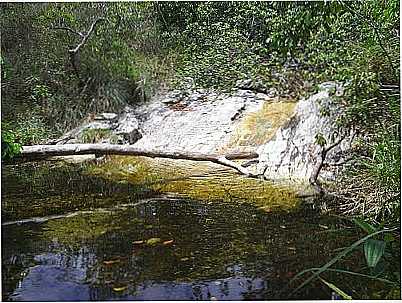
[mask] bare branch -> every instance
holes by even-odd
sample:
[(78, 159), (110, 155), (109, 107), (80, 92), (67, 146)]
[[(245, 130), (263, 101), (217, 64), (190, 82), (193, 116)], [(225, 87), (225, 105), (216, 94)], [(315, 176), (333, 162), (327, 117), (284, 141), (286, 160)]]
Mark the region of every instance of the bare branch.
[(341, 166), (355, 159), (354, 157), (349, 157), (351, 158), (348, 158), (342, 161), (334, 163), (325, 163), (324, 162), (323, 167), (332, 166)]
[(92, 22), (92, 23), (89, 29), (86, 34), (84, 34), (73, 29), (65, 26), (57, 27), (52, 28), (52, 29), (59, 30), (65, 30), (70, 32), (81, 37), (82, 38), (81, 40), (75, 47), (68, 50), (71, 64), (76, 75), (82, 86), (83, 84), (84, 86), (84, 82), (81, 78), (79, 72), (79, 68), (77, 62), (77, 55), (81, 47), (83, 47), (93, 32), (97, 23), (107, 20), (104, 18), (99, 18)]
[(256, 177), (258, 176), (250, 172), (245, 168), (230, 160), (258, 158), (258, 154), (253, 152), (247, 153), (243, 152), (237, 153), (232, 153), (227, 155), (207, 154), (188, 152), (171, 152), (152, 150), (144, 150), (128, 145), (98, 144), (67, 144), (63, 145), (45, 145), (23, 146), (21, 155), (23, 159), (40, 159), (47, 158), (51, 156), (81, 155), (88, 154), (108, 154), (123, 155), (142, 156), (154, 158), (161, 158), (180, 159), (198, 161), (208, 161), (232, 168), (249, 177)]
[(320, 154), (315, 167), (309, 179), (310, 184), (314, 186), (321, 195), (324, 191), (318, 179), (318, 177), (324, 164), (327, 154), (329, 151), (338, 145), (346, 138), (347, 134), (346, 131), (344, 135), (343, 135), (336, 141), (334, 143), (327, 147), (322, 147), (322, 150)]
[(84, 36), (81, 32), (76, 31), (71, 28), (67, 27), (54, 27), (50, 29), (57, 30), (65, 30), (77, 35), (81, 37), (85, 37)]
[(81, 42), (74, 48), (69, 50), (70, 53), (77, 53), (82, 46), (85, 45), (85, 44), (90, 36), (94, 30), (97, 23), (103, 21), (107, 19), (102, 18), (98, 18), (91, 24), (90, 28), (86, 34), (84, 35), (81, 34), (82, 38)]

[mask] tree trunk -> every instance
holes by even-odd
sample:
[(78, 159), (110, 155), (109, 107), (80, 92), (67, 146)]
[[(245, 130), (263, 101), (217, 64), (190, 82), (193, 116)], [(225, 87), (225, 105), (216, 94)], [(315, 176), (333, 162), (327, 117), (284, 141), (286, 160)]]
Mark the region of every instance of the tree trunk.
[(108, 154), (121, 155), (142, 156), (154, 158), (161, 158), (180, 159), (196, 161), (208, 161), (236, 169), (240, 173), (250, 177), (256, 177), (257, 175), (250, 172), (245, 168), (230, 160), (243, 159), (251, 159), (258, 158), (258, 153), (248, 152), (231, 153), (226, 155), (210, 154), (206, 154), (190, 152), (167, 151), (147, 150), (140, 149), (129, 145), (95, 144), (65, 144), (63, 145), (45, 145), (23, 146), (22, 148), (21, 157), (26, 160), (44, 159), (53, 156), (81, 155), (88, 154), (110, 155)]

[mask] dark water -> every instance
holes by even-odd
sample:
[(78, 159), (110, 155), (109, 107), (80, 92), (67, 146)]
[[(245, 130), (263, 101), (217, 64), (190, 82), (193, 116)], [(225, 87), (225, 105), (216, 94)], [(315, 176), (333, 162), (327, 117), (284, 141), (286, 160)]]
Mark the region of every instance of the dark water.
[[(325, 264), (338, 248), (356, 240), (356, 232), (339, 219), (321, 216), (308, 208), (304, 208), (297, 211), (267, 213), (251, 203), (194, 201), (159, 195), (148, 190), (136, 188), (127, 184), (109, 183), (103, 180), (83, 175), (80, 169), (60, 166), (46, 167), (29, 165), (24, 167), (3, 167), (2, 180), (2, 220), (2, 279), (3, 300), (30, 301), (121, 300), (257, 300), (286, 299), (289, 292), (288, 283), (295, 274), (304, 269)], [(331, 299), (331, 290), (318, 281), (309, 285), (294, 297), (300, 299)], [(337, 285), (347, 286), (354, 281), (337, 277)], [(356, 266), (358, 262), (352, 258), (342, 266)], [(28, 219), (20, 222), (12, 221)]]

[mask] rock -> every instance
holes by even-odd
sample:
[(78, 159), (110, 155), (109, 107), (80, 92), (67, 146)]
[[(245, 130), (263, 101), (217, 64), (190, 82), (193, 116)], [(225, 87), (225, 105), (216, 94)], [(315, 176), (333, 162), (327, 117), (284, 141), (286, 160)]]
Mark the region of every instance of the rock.
[(96, 120), (92, 122), (91, 122), (88, 124), (82, 127), (81, 126), (80, 132), (81, 134), (84, 130), (93, 129), (105, 129), (103, 130), (111, 129), (115, 128), (115, 126), (112, 122), (105, 120), (107, 121), (102, 120), (96, 121)]
[(336, 82), (330, 81), (326, 82), (325, 82), (318, 85), (319, 92), (320, 91), (328, 91), (336, 89), (337, 85)]
[(193, 78), (189, 77), (184, 77), (181, 84), (182, 84), (183, 89), (188, 90), (192, 90), (195, 86), (195, 82)]
[(188, 94), (188, 99), (193, 101), (189, 102), (185, 110), (179, 111), (170, 108), (158, 106), (156, 101), (155, 104), (146, 104), (136, 109), (137, 115), (144, 115), (144, 120), (141, 124), (141, 132), (143, 136), (135, 145), (140, 148), (149, 149), (159, 149), (175, 151), (195, 151), (203, 153), (215, 153), (219, 151), (227, 145), (231, 139), (232, 134), (238, 123), (249, 110), (254, 111), (264, 102), (261, 100), (251, 100), (235, 95), (230, 96), (225, 94), (219, 94), (215, 92), (210, 93), (204, 92), (201, 99), (199, 91)]
[(117, 135), (123, 139), (119, 142), (123, 144), (125, 143), (132, 144), (133, 144), (143, 137), (139, 129), (139, 123), (134, 113), (126, 109), (123, 113), (119, 118), (118, 123), (117, 121), (118, 127), (112, 132)]
[(84, 134), (89, 130), (98, 130), (102, 131), (106, 130), (111, 132), (104, 132), (108, 136), (103, 135), (99, 143), (113, 143), (128, 144), (133, 144), (140, 139), (142, 135), (139, 129), (139, 123), (132, 108), (128, 106), (125, 107), (120, 115), (113, 113), (103, 113), (96, 115), (93, 121), (85, 123), (70, 131), (64, 135), (58, 140), (56, 140), (57, 144), (76, 143), (83, 143), (83, 137), (88, 137)]
[(268, 88), (267, 94), (269, 98), (271, 98), (275, 97), (279, 95), (278, 90), (275, 88), (270, 88), (269, 90)]
[(333, 81), (327, 81), (329, 82), (320, 83), (322, 84), (318, 85), (318, 90), (321, 91), (327, 91), (331, 94), (333, 94), (336, 96), (342, 96), (344, 93), (344, 87), (341, 83)]
[(133, 144), (135, 143), (142, 138), (142, 135), (138, 129), (134, 129), (132, 132), (128, 133), (119, 134), (123, 136), (123, 145), (124, 143), (129, 144)]
[(257, 99), (260, 99), (265, 100), (269, 98), (270, 97), (266, 94), (262, 93), (257, 93), (256, 96)]
[(236, 96), (244, 98), (254, 98), (255, 96), (255, 95), (252, 91), (248, 90), (241, 89), (237, 90), (234, 94)]
[(167, 95), (171, 98), (179, 98), (183, 96), (183, 91), (179, 90), (174, 90), (172, 91)]
[[(285, 125), (278, 129), (273, 139), (258, 148), (258, 152), (260, 155), (259, 169), (265, 169), (265, 177), (269, 179), (297, 179), (303, 182), (307, 182), (313, 171), (322, 148), (316, 142), (316, 135), (321, 133), (328, 142), (330, 137), (339, 129), (335, 122), (336, 118), (339, 113), (331, 99), (329, 90), (333, 87), (328, 85), (320, 92), (306, 99), (300, 100), (296, 106), (295, 113), (293, 116)], [(328, 153), (327, 160), (335, 159), (339, 159), (339, 155), (350, 149), (353, 135), (350, 135), (337, 146)], [(328, 117), (321, 114), (321, 108), (324, 106), (329, 107), (331, 113)], [(323, 174), (328, 179), (334, 177), (327, 171), (323, 170)]]
[(180, 99), (168, 97), (160, 101), (163, 103), (168, 105), (169, 104), (174, 104), (180, 102)]
[[(320, 91), (308, 98), (298, 101), (292, 116), (293, 106), (288, 108), (286, 116), (278, 114), (279, 103), (283, 104), (279, 98), (266, 103), (266, 100), (278, 94), (275, 88), (264, 90), (268, 93), (255, 93), (248, 89), (239, 89), (232, 91), (231, 95), (203, 90), (184, 92), (177, 90), (168, 93), (162, 98), (156, 98), (135, 108), (127, 107), (118, 115), (111, 113), (103, 113), (98, 116), (103, 118), (83, 125), (67, 134), (69, 140), (79, 140), (81, 133), (87, 129), (111, 129), (111, 137), (117, 138), (119, 144), (133, 144), (137, 147), (149, 150), (155, 150), (209, 153), (225, 153), (229, 150), (250, 147), (259, 153), (259, 164), (248, 162), (251, 170), (263, 172), (266, 178), (276, 180), (298, 180), (306, 183), (311, 175), (320, 152), (321, 148), (316, 142), (316, 135), (321, 134), (328, 140), (336, 131), (335, 119), (339, 113), (332, 96), (344, 92), (341, 84), (334, 82), (327, 82), (319, 85)], [(352, 139), (348, 136), (343, 142), (328, 153), (328, 162), (338, 162), (350, 148)], [(337, 174), (337, 170), (325, 168), (320, 175), (329, 180)], [(183, 107), (165, 106), (168, 100), (182, 101)], [(235, 83), (240, 86), (252, 86), (252, 81), (248, 79)], [(331, 113), (328, 117), (322, 115), (322, 108)], [(284, 117), (281, 121), (277, 121), (279, 117)], [(104, 138), (105, 142), (112, 139)]]

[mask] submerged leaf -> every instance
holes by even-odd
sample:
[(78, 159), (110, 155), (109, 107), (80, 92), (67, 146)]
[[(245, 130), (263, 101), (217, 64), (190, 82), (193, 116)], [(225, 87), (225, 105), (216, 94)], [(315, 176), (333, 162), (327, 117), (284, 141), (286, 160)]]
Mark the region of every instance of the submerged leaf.
[(174, 242), (173, 238), (172, 240), (168, 240), (163, 242), (163, 245), (169, 245), (173, 243)]
[(117, 263), (121, 262), (119, 261), (121, 260), (110, 260), (108, 261), (104, 261), (102, 262), (106, 265), (111, 265)]
[(148, 245), (155, 245), (161, 242), (161, 238), (151, 238), (147, 240), (146, 243)]
[(120, 287), (115, 287), (114, 286), (113, 291), (119, 292), (123, 291), (129, 287), (127, 286), (124, 286)]
[(136, 240), (138, 241), (133, 241), (134, 246), (135, 245), (139, 245), (144, 244), (144, 241), (142, 240)]

